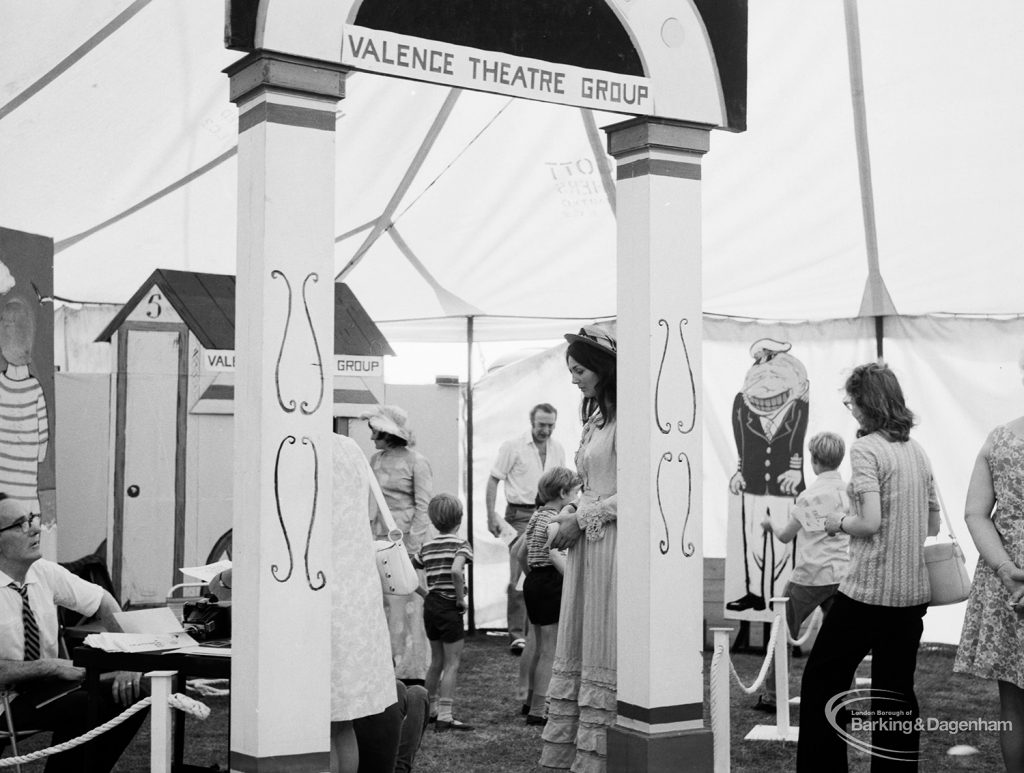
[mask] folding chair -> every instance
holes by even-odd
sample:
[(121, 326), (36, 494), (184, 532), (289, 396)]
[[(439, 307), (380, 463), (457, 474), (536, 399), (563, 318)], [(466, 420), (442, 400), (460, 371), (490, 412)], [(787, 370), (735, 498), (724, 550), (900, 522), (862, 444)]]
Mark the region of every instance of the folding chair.
[[(46, 730), (33, 728), (16, 729), (11, 708), (11, 692), (3, 687), (0, 691), (0, 704), (2, 704), (4, 719), (4, 728), (0, 728), (0, 740), (9, 741), (14, 757), (20, 756), (17, 743), (19, 739), (23, 739), (41, 732), (47, 732)], [(15, 763), (13, 767), (16, 773), (21, 773), (22, 769), (20, 764)]]

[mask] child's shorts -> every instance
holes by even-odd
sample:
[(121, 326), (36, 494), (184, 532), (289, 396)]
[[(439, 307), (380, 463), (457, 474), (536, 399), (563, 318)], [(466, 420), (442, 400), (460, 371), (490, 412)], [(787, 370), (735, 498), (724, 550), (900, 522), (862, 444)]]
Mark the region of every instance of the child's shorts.
[(431, 590), (424, 601), (423, 616), (425, 629), (428, 640), (446, 643), (452, 643), (462, 640), (464, 636), (463, 612), (458, 608), (454, 599), (449, 599)]
[(529, 623), (539, 625), (549, 625), (558, 623), (561, 603), (563, 579), (561, 573), (553, 566), (541, 566), (530, 570), (524, 581), (523, 592)]

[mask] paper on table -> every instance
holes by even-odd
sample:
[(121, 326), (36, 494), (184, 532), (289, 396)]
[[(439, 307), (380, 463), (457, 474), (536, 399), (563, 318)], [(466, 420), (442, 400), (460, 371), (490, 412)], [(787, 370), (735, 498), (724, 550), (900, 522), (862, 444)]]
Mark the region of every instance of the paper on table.
[(158, 607), (159, 608), (144, 609), (115, 613), (114, 618), (120, 627), (122, 632), (132, 634), (144, 634), (180, 632), (184, 629), (181, 624), (170, 609), (166, 607)]
[(179, 649), (173, 650), (167, 654), (192, 654), (218, 656), (227, 657), (231, 656), (231, 646), (213, 646), (200, 644), (196, 646), (183, 647)]
[(225, 559), (214, 563), (195, 567), (184, 567), (180, 568), (181, 573), (187, 577), (195, 579), (208, 584), (215, 577), (222, 572), (232, 567), (232, 561)]
[(84, 641), (85, 645), (109, 652), (124, 652), (129, 653), (158, 651), (192, 646), (196, 646), (197, 642), (188, 634), (182, 631), (165, 633), (101, 633), (88, 635)]

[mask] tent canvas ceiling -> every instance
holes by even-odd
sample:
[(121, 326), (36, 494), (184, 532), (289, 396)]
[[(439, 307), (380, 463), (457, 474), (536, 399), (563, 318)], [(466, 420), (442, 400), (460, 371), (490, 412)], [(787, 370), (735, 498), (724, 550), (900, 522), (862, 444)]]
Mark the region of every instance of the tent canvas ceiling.
[[(39, 0), (0, 8), (0, 223), (56, 239), (55, 292), (76, 300), (124, 301), (155, 267), (234, 273), (236, 114), (222, 69), (240, 56), (223, 48), (223, 5), (217, 2)], [(394, 227), (375, 241), (345, 278), (376, 321), (477, 313), (494, 316), (476, 327), (480, 338), (526, 338), (560, 331), (566, 324), (515, 323), (506, 316), (591, 318), (616, 314), (614, 208), (601, 175), (603, 132), (589, 133), (581, 110), (476, 93), (462, 93), (426, 155), (423, 140), (449, 95), (446, 88), (355, 73), (337, 110), (337, 267), (340, 272), (360, 249), (375, 219), (390, 211)], [(899, 312), (1017, 313), (1023, 310), (1024, 266), (1019, 214), (1024, 204), (1024, 48), (1024, 5), (1008, 0), (983, 3), (863, 0), (859, 3), (867, 114), (882, 272)], [(757, 0), (750, 10), (748, 132), (715, 132), (703, 169), (703, 303), (707, 312), (770, 318), (836, 318), (856, 315), (867, 273), (842, 7), (840, 0)], [(443, 322), (384, 330), (390, 338), (458, 339), (465, 326)], [(597, 126), (623, 118), (600, 113)]]

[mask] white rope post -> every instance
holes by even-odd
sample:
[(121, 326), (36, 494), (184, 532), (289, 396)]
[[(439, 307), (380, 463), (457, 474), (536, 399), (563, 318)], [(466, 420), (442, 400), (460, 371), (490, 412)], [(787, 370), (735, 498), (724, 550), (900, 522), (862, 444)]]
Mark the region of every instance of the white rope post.
[(730, 773), (730, 740), (731, 736), (730, 705), (729, 635), (733, 629), (724, 627), (715, 627), (710, 629), (714, 633), (713, 646), (713, 656), (710, 675), (711, 685), (710, 697), (711, 705), (711, 717), (713, 740), (713, 773)]
[(786, 634), (777, 636), (775, 642), (775, 677), (776, 699), (776, 724), (780, 738), (786, 738), (789, 734), (790, 713), (789, 696), (788, 649), (789, 631), (786, 616), (786, 607), (789, 597), (773, 597), (771, 601), (776, 614), (780, 630)]
[(172, 693), (172, 684), (176, 671), (154, 671), (147, 674), (150, 679), (152, 700), (151, 713), (151, 758), (150, 769), (151, 773), (171, 773), (172, 751), (172, 710), (169, 700)]

